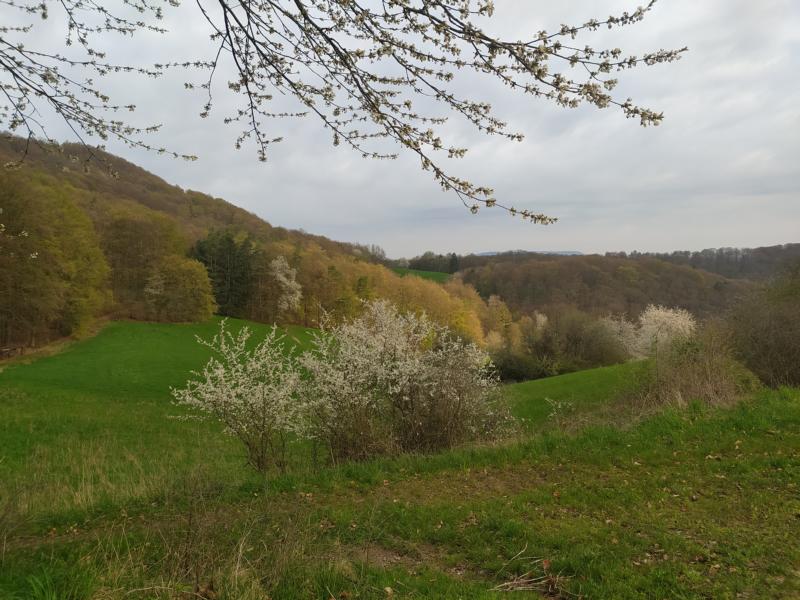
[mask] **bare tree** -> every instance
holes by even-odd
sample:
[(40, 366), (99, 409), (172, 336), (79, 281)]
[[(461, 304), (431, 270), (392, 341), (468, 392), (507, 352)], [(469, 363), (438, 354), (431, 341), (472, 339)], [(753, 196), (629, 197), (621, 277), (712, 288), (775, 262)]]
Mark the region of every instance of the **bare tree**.
[[(652, 10), (655, 0), (634, 11), (532, 34), (528, 39), (505, 39), (488, 33), (484, 28), (494, 11), (493, 0), (194, 0), (212, 30), (208, 57), (189, 62), (167, 62), (149, 66), (117, 64), (99, 49), (98, 39), (115, 34), (129, 36), (144, 31), (167, 33), (161, 24), (164, 9), (177, 6), (178, 0), (117, 0), (115, 10), (101, 0), (0, 0), (0, 37), (1, 91), (0, 125), (31, 138), (47, 136), (44, 105), (67, 122), (78, 138), (116, 139), (130, 145), (154, 149), (143, 140), (159, 126), (135, 126), (123, 115), (136, 107), (115, 103), (103, 90), (100, 80), (109, 73), (124, 72), (157, 78), (172, 69), (206, 70), (201, 84), (184, 84), (204, 93), (200, 117), (207, 117), (214, 108), (215, 79), (231, 69), (221, 61), (229, 60), (234, 74), (226, 83), (242, 100), (226, 121), (238, 127), (237, 148), (252, 140), (261, 161), (267, 159), (269, 145), (282, 140), (268, 135), (264, 123), (270, 118), (315, 115), (332, 135), (334, 145), (345, 144), (366, 157), (385, 159), (397, 157), (380, 140), (388, 140), (415, 156), (445, 190), (454, 191), (469, 210), (496, 206), (536, 223), (549, 224), (553, 218), (496, 201), (492, 189), (451, 175), (442, 165), (443, 157), (461, 158), (468, 149), (447, 144), (441, 137), (447, 114), (457, 114), (483, 133), (520, 141), (522, 137), (495, 116), (488, 103), (461, 95), (454, 84), (458, 72), (474, 72), (499, 81), (515, 91), (571, 108), (587, 103), (599, 108), (614, 107), (645, 125), (657, 125), (664, 115), (613, 95), (617, 72), (677, 60), (686, 48), (656, 51), (642, 56), (625, 55), (619, 48), (593, 48), (578, 41), (588, 32), (637, 24)], [(39, 18), (63, 18), (67, 34), (65, 55), (27, 47)], [(276, 91), (298, 100), (298, 112), (276, 112), (272, 100)], [(14, 10), (28, 18), (16, 26), (10, 15)]]

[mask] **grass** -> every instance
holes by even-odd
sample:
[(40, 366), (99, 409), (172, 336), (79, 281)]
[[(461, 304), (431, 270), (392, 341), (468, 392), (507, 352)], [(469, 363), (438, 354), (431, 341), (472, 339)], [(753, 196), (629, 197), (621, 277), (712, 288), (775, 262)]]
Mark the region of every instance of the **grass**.
[[(195, 335), (210, 339), (218, 329), (218, 319), (201, 325), (174, 325), (119, 322), (111, 324), (95, 337), (72, 345), (62, 354), (41, 359), (30, 365), (8, 365), (0, 375), (0, 437), (3, 441), (0, 479), (16, 489), (25, 512), (33, 516), (59, 515), (61, 521), (110, 510), (137, 500), (145, 501), (164, 493), (185, 472), (199, 463), (212, 474), (234, 485), (247, 481), (249, 474), (242, 462), (240, 449), (234, 441), (220, 434), (216, 423), (184, 419), (186, 411), (170, 403), (170, 386), (182, 386), (193, 370), (203, 366), (210, 351), (195, 342)], [(308, 340), (307, 331), (297, 326), (286, 333), (301, 346)], [(256, 339), (267, 327), (250, 324)], [(233, 330), (243, 322), (229, 320)]]
[(440, 283), (446, 282), (451, 276), (449, 273), (430, 271), (410, 269), (397, 267), (393, 269), (395, 273), (404, 276), (411, 275), (431, 280)]
[[(213, 335), (217, 323), (198, 325), (111, 324), (95, 338), (71, 345), (63, 354), (4, 369), (0, 381), (0, 598), (194, 598), (193, 585), (214, 582), (219, 598), (507, 598), (494, 587), (533, 588), (533, 598), (775, 598), (800, 596), (800, 407), (799, 390), (768, 391), (729, 410), (709, 409), (697, 404), (682, 412), (666, 411), (620, 428), (608, 424), (614, 397), (633, 372), (630, 365), (599, 369), (506, 387), (513, 412), (525, 425), (519, 439), (495, 446), (465, 448), (432, 456), (409, 456), (330, 468), (294, 468), (289, 475), (262, 479), (245, 468), (241, 449), (210, 422), (170, 418), (184, 414), (169, 402), (169, 385), (180, 385), (207, 357), (192, 337)], [(295, 328), (290, 333), (303, 345), (308, 333)]]
[(608, 401), (619, 395), (635, 375), (635, 365), (627, 364), (594, 369), (510, 385), (506, 386), (506, 392), (515, 417), (529, 430), (541, 429), (550, 421), (557, 425), (580, 424), (587, 419), (596, 421), (599, 416), (615, 406)]

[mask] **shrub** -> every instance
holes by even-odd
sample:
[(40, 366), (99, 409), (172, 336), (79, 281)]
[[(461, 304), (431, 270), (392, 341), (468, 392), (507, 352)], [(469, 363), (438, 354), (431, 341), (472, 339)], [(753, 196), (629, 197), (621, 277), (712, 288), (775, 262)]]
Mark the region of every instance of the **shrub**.
[(690, 337), (676, 337), (667, 344), (662, 340), (659, 351), (650, 359), (642, 363), (642, 370), (634, 386), (633, 396), (644, 406), (657, 406), (668, 405), (683, 407), (694, 401), (716, 406), (729, 405), (740, 399), (744, 394), (754, 391), (759, 386), (756, 377), (735, 359), (724, 329), (719, 324), (709, 323), (697, 334)]
[(687, 310), (653, 305), (648, 305), (639, 318), (637, 341), (634, 350), (639, 356), (653, 356), (661, 352), (667, 352), (677, 343), (688, 340), (695, 331), (696, 325), (694, 317)]
[(523, 349), (517, 350), (503, 348), (492, 353), (492, 359), (496, 367), (498, 374), (503, 381), (523, 381), (542, 378), (556, 374), (553, 370), (551, 364), (528, 352)]
[(246, 326), (235, 335), (226, 329), (226, 321), (221, 321), (219, 333), (209, 342), (198, 337), (199, 342), (212, 350), (214, 354), (201, 373), (193, 373), (199, 379), (189, 381), (183, 390), (172, 389), (172, 393), (178, 404), (198, 409), (213, 416), (225, 425), (226, 432), (237, 437), (245, 446), (249, 463), (256, 469), (263, 472), (271, 466), (285, 468), (287, 440), (289, 435), (302, 432), (303, 423), (298, 396), (300, 376), (292, 357), (287, 351), (277, 328), (273, 327), (263, 340), (252, 349), (247, 347), (251, 334)]
[(396, 438), (404, 451), (439, 451), (470, 440), (492, 437), (500, 430), (507, 416), (501, 408), (494, 368), (488, 356), (474, 344), (466, 343), (443, 328), (433, 327), (430, 347), (420, 349), (422, 370), (406, 392), (400, 390), (390, 398), (396, 419), (393, 424)]
[(752, 295), (735, 307), (728, 320), (736, 352), (740, 359), (767, 384), (772, 386), (787, 385), (800, 385), (800, 264), (764, 289)]
[(177, 402), (212, 415), (245, 444), (250, 464), (262, 472), (272, 465), (285, 466), (288, 437), (295, 435), (325, 444), (333, 460), (364, 459), (381, 454), (434, 451), (498, 434), (508, 418), (497, 393), (497, 381), (492, 363), (483, 351), (422, 316), (403, 314), (386, 301), (369, 302), (359, 318), (321, 329), (313, 338), (313, 349), (297, 357), (286, 351), (275, 327), (253, 350), (248, 349), (249, 330), (244, 327), (235, 337), (221, 324), (219, 333), (210, 341), (198, 340), (216, 353), (201, 372), (181, 390), (172, 390)]
[(311, 436), (327, 446), (333, 460), (362, 459), (377, 455), (403, 451), (429, 451), (452, 447), (459, 443), (497, 433), (504, 418), (495, 393), (497, 383), (488, 356), (474, 345), (455, 337), (445, 328), (429, 321), (424, 315), (402, 314), (389, 302), (377, 301), (368, 304), (360, 317), (323, 330), (313, 338), (314, 350), (301, 355), (301, 365), (308, 374), (304, 395)]
[(582, 339), (582, 350), (580, 357), (582, 368), (588, 368), (618, 364), (626, 361), (629, 357), (629, 353), (613, 332), (608, 329), (603, 321), (592, 321), (584, 325), (581, 335)]
[(565, 309), (551, 316), (539, 337), (533, 344), (532, 352), (542, 365), (546, 365), (553, 373), (561, 373), (615, 364), (623, 361), (628, 357), (621, 343), (604, 324), (586, 313), (575, 309)]
[(669, 350), (675, 342), (689, 340), (696, 328), (695, 318), (687, 310), (654, 305), (648, 305), (639, 317), (638, 323), (629, 322), (624, 316), (610, 316), (600, 320), (606, 331), (614, 337), (627, 355), (632, 358), (640, 358), (651, 357)]
[(600, 319), (607, 332), (616, 338), (628, 358), (639, 357), (639, 331), (637, 325), (629, 320), (624, 316), (611, 316)]

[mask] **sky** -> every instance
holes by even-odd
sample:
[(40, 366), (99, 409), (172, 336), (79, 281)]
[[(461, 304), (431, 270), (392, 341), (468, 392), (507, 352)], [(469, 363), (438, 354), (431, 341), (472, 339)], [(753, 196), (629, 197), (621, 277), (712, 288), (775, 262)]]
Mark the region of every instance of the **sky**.
[[(602, 31), (584, 40), (596, 46), (619, 46), (628, 53), (689, 46), (680, 62), (623, 72), (616, 95), (664, 112), (666, 120), (657, 128), (643, 128), (617, 110), (587, 107), (571, 110), (510, 91), (485, 78), (469, 76), (457, 84), (473, 98), (489, 101), (498, 115), (526, 137), (521, 143), (487, 137), (457, 122), (447, 127), (456, 142), (471, 148), (466, 157), (451, 165), (454, 173), (494, 188), (499, 201), (560, 218), (556, 225), (535, 226), (493, 208), (472, 216), (452, 193), (444, 193), (413, 157), (403, 155), (396, 161), (367, 161), (345, 147), (332, 147), (329, 135), (314, 119), (273, 121), (269, 131), (284, 137), (264, 164), (258, 161), (253, 146), (235, 150), (236, 130), (223, 123), (224, 110), (200, 120), (203, 98), (185, 91), (181, 76), (158, 79), (112, 78), (105, 84), (113, 97), (137, 103), (136, 122), (164, 124), (161, 130), (146, 141), (200, 157), (189, 163), (111, 143), (108, 149), (177, 185), (221, 197), (277, 225), (307, 231), (339, 240), (381, 245), (391, 257), (414, 256), (427, 250), (464, 253), (511, 250), (660, 251), (728, 246), (748, 247), (800, 241), (800, 34), (800, 2), (792, 0), (661, 0), (643, 22), (623, 30)], [(145, 64), (175, 57), (210, 57), (209, 28), (191, 1), (165, 11), (168, 33), (128, 39), (110, 38), (103, 44), (115, 61)], [(553, 2), (542, 0), (497, 0), (490, 30), (511, 38), (531, 38), (535, 32), (637, 8), (635, 3), (620, 0)], [(40, 44), (60, 44), (64, 24), (55, 13), (34, 32)], [(66, 141), (70, 136), (56, 122), (50, 131)]]

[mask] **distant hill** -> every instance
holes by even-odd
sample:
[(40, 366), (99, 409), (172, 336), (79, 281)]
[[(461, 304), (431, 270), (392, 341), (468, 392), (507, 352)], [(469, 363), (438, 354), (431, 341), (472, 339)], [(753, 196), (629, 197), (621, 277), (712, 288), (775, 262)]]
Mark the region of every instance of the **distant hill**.
[(563, 251), (539, 250), (516, 250), (512, 251), (490, 251), (474, 253), (475, 256), (484, 257), (491, 257), (506, 254), (524, 255), (529, 254), (536, 254), (564, 256), (579, 256), (585, 254), (579, 251), (569, 251), (571, 250)]
[[(207, 234), (210, 229), (232, 228), (246, 233), (263, 242), (286, 241), (299, 244), (313, 243), (332, 253), (342, 253), (370, 260), (382, 259), (382, 250), (372, 247), (334, 241), (322, 236), (274, 226), (258, 216), (222, 199), (167, 183), (161, 178), (132, 163), (106, 152), (94, 150), (95, 157), (87, 161), (88, 151), (83, 145), (69, 143), (50, 147), (46, 150), (35, 144), (31, 145), (22, 167), (44, 172), (56, 178), (59, 182), (68, 184), (91, 195), (84, 207), (95, 219), (116, 208), (143, 207), (167, 215), (177, 222), (189, 242), (193, 242)], [(24, 141), (17, 137), (0, 136), (0, 164), (18, 160), (23, 151)]]
[(688, 266), (714, 273), (730, 278), (759, 280), (773, 277), (794, 263), (800, 262), (800, 242), (778, 245), (754, 248), (714, 248), (697, 251), (676, 251), (669, 253), (608, 253), (609, 256), (619, 256), (631, 258), (655, 258), (675, 264)]

